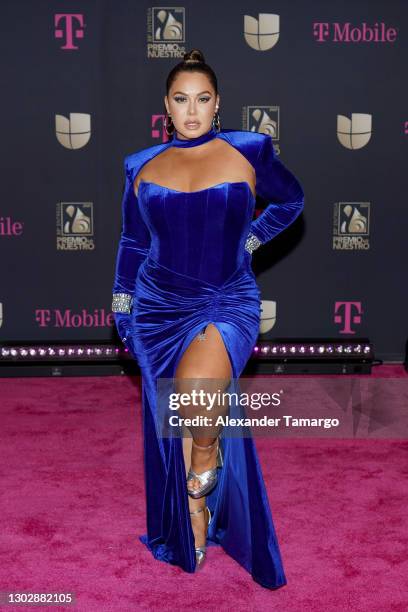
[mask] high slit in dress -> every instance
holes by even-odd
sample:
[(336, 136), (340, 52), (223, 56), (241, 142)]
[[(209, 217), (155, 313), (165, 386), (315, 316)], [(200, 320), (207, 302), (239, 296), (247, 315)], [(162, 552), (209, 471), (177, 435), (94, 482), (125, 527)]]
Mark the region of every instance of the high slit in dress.
[[(125, 157), (125, 184), (122, 202), (122, 231), (117, 255), (113, 293), (122, 293), (133, 298), (130, 313), (114, 312), (115, 321), (120, 337), (138, 363), (141, 370), (147, 529), (139, 538), (157, 559), (179, 566), (187, 572), (194, 572), (196, 567), (194, 539), (189, 512), (186, 476), (181, 437), (161, 437), (157, 409), (157, 382), (160, 377), (172, 379), (184, 352), (192, 340), (211, 322), (217, 327), (229, 356), (233, 378), (238, 379), (252, 353), (259, 332), (261, 297), (251, 265), (251, 250), (245, 248), (248, 237), (257, 248), (288, 227), (302, 211), (304, 204), (303, 190), (299, 182), (275, 155), (271, 136), (255, 132), (224, 129), (218, 132), (212, 128), (205, 135), (189, 140), (190, 147), (219, 137), (240, 152), (253, 167), (256, 174), (256, 193), (264, 210), (253, 220), (256, 200), (247, 181), (223, 182), (192, 192), (184, 192), (142, 179), (135, 195), (134, 180), (144, 165), (169, 147), (186, 143), (175, 136), (170, 141), (141, 150)], [(254, 442), (251, 436), (231, 438), (220, 433), (224, 460), (216, 486), (205, 500), (213, 515), (208, 531), (207, 545), (220, 545), (264, 587), (277, 588), (287, 583), (267, 494)]]

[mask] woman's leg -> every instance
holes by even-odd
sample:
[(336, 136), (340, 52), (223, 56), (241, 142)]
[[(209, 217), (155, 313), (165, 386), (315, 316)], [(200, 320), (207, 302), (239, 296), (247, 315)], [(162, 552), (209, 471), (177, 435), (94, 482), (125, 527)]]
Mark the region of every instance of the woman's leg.
[[(204, 335), (201, 333), (194, 338), (185, 351), (179, 363), (175, 374), (176, 384), (178, 392), (188, 393), (194, 389), (198, 390), (203, 389), (208, 392), (214, 392), (220, 389), (220, 382), (223, 390), (227, 387), (232, 375), (232, 369), (227, 351), (220, 333), (214, 324), (208, 323)], [(216, 466), (217, 445), (214, 444), (212, 448), (202, 449), (192, 445), (192, 439), (188, 437), (183, 439), (183, 449), (186, 471), (186, 477), (190, 467), (199, 474)], [(200, 446), (209, 446), (216, 438), (218, 431), (214, 428), (192, 428), (193, 440)], [(191, 516), (196, 546), (205, 545), (205, 518), (204, 511)], [(191, 511), (205, 507), (205, 497), (195, 499), (189, 496), (189, 507)], [(205, 406), (200, 409), (187, 407), (183, 412), (183, 416), (192, 416), (206, 413)], [(214, 417), (228, 410), (228, 406), (216, 406), (216, 410), (206, 414)], [(194, 479), (189, 483), (194, 489), (201, 485), (199, 479)]]
[[(224, 390), (228, 385), (232, 375), (232, 369), (227, 351), (220, 333), (214, 324), (208, 323), (203, 339), (201, 333), (194, 338), (185, 351), (179, 362), (175, 375), (177, 392), (190, 393), (194, 390), (203, 390), (209, 393), (213, 393)], [(191, 453), (191, 466), (194, 471), (201, 472), (214, 467), (217, 448), (216, 444), (211, 449), (200, 449), (193, 445)], [(219, 431), (219, 427), (203, 427), (191, 428), (194, 441), (201, 446), (207, 446), (213, 443)], [(187, 417), (199, 415), (215, 417), (228, 411), (228, 406), (223, 406), (215, 403), (210, 412), (203, 406), (185, 406), (182, 411), (182, 415)], [(198, 480), (194, 479), (191, 484), (196, 487), (201, 485)], [(186, 471), (190, 468), (186, 466)]]
[[(192, 527), (195, 538), (195, 547), (205, 546), (206, 542), (205, 525), (205, 519), (204, 512), (200, 512), (192, 515), (190, 515)], [(188, 436), (183, 438), (183, 450), (186, 472), (186, 479), (191, 465), (192, 437)], [(205, 507), (206, 499), (205, 497), (194, 499), (188, 495), (189, 508), (190, 512)]]

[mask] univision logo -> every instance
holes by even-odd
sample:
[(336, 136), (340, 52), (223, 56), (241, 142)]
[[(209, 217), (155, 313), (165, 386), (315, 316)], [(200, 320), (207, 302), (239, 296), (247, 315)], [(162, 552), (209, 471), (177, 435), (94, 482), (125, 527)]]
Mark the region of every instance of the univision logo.
[(78, 149), (84, 147), (89, 142), (91, 134), (91, 118), (90, 114), (84, 113), (70, 113), (68, 118), (60, 114), (55, 115), (55, 127), (57, 139), (61, 145), (68, 149)]
[(276, 323), (277, 313), (277, 305), (276, 301), (270, 300), (262, 300), (261, 315), (260, 319), (259, 334), (265, 334), (272, 330)]
[(244, 36), (245, 40), (250, 47), (258, 51), (263, 51), (268, 50), (275, 46), (279, 39), (280, 16), (276, 14), (259, 13), (258, 15), (258, 19), (248, 15), (244, 15)]
[(351, 119), (343, 115), (337, 115), (337, 136), (340, 143), (345, 147), (349, 149), (358, 149), (364, 147), (370, 140), (372, 132), (372, 115), (364, 113), (351, 113)]

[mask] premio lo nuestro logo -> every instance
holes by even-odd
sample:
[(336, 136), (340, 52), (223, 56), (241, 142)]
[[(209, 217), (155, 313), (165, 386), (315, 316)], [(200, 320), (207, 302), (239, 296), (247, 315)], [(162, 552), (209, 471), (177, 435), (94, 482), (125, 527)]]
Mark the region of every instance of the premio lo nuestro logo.
[(334, 204), (333, 223), (333, 250), (368, 250), (370, 246), (369, 238), (370, 234), (370, 202), (338, 202)]
[(280, 106), (275, 106), (248, 105), (243, 107), (242, 112), (242, 129), (255, 132), (267, 134), (272, 138), (276, 154), (280, 155), (279, 137), (280, 139)]
[(147, 58), (182, 58), (186, 51), (185, 46), (186, 39), (185, 32), (185, 7), (153, 7), (148, 9), (147, 20), (148, 24), (147, 39)]
[(280, 107), (276, 106), (259, 106), (261, 105), (251, 106), (248, 105), (243, 108), (243, 129), (263, 133), (270, 135), (273, 140), (279, 139), (279, 119)]
[(60, 202), (57, 204), (56, 217), (57, 225), (56, 229), (57, 235), (57, 250), (69, 251), (88, 250), (95, 250), (94, 232), (93, 211), (93, 202)]

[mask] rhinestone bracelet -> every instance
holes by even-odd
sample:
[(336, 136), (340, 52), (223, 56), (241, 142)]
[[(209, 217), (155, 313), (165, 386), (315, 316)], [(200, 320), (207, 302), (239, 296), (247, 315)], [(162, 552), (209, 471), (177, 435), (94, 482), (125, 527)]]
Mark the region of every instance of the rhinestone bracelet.
[(247, 238), (245, 244), (245, 248), (250, 254), (262, 244), (261, 242), (254, 234), (250, 233)]
[(130, 313), (133, 301), (133, 296), (129, 294), (125, 293), (114, 293), (112, 301), (112, 312)]

